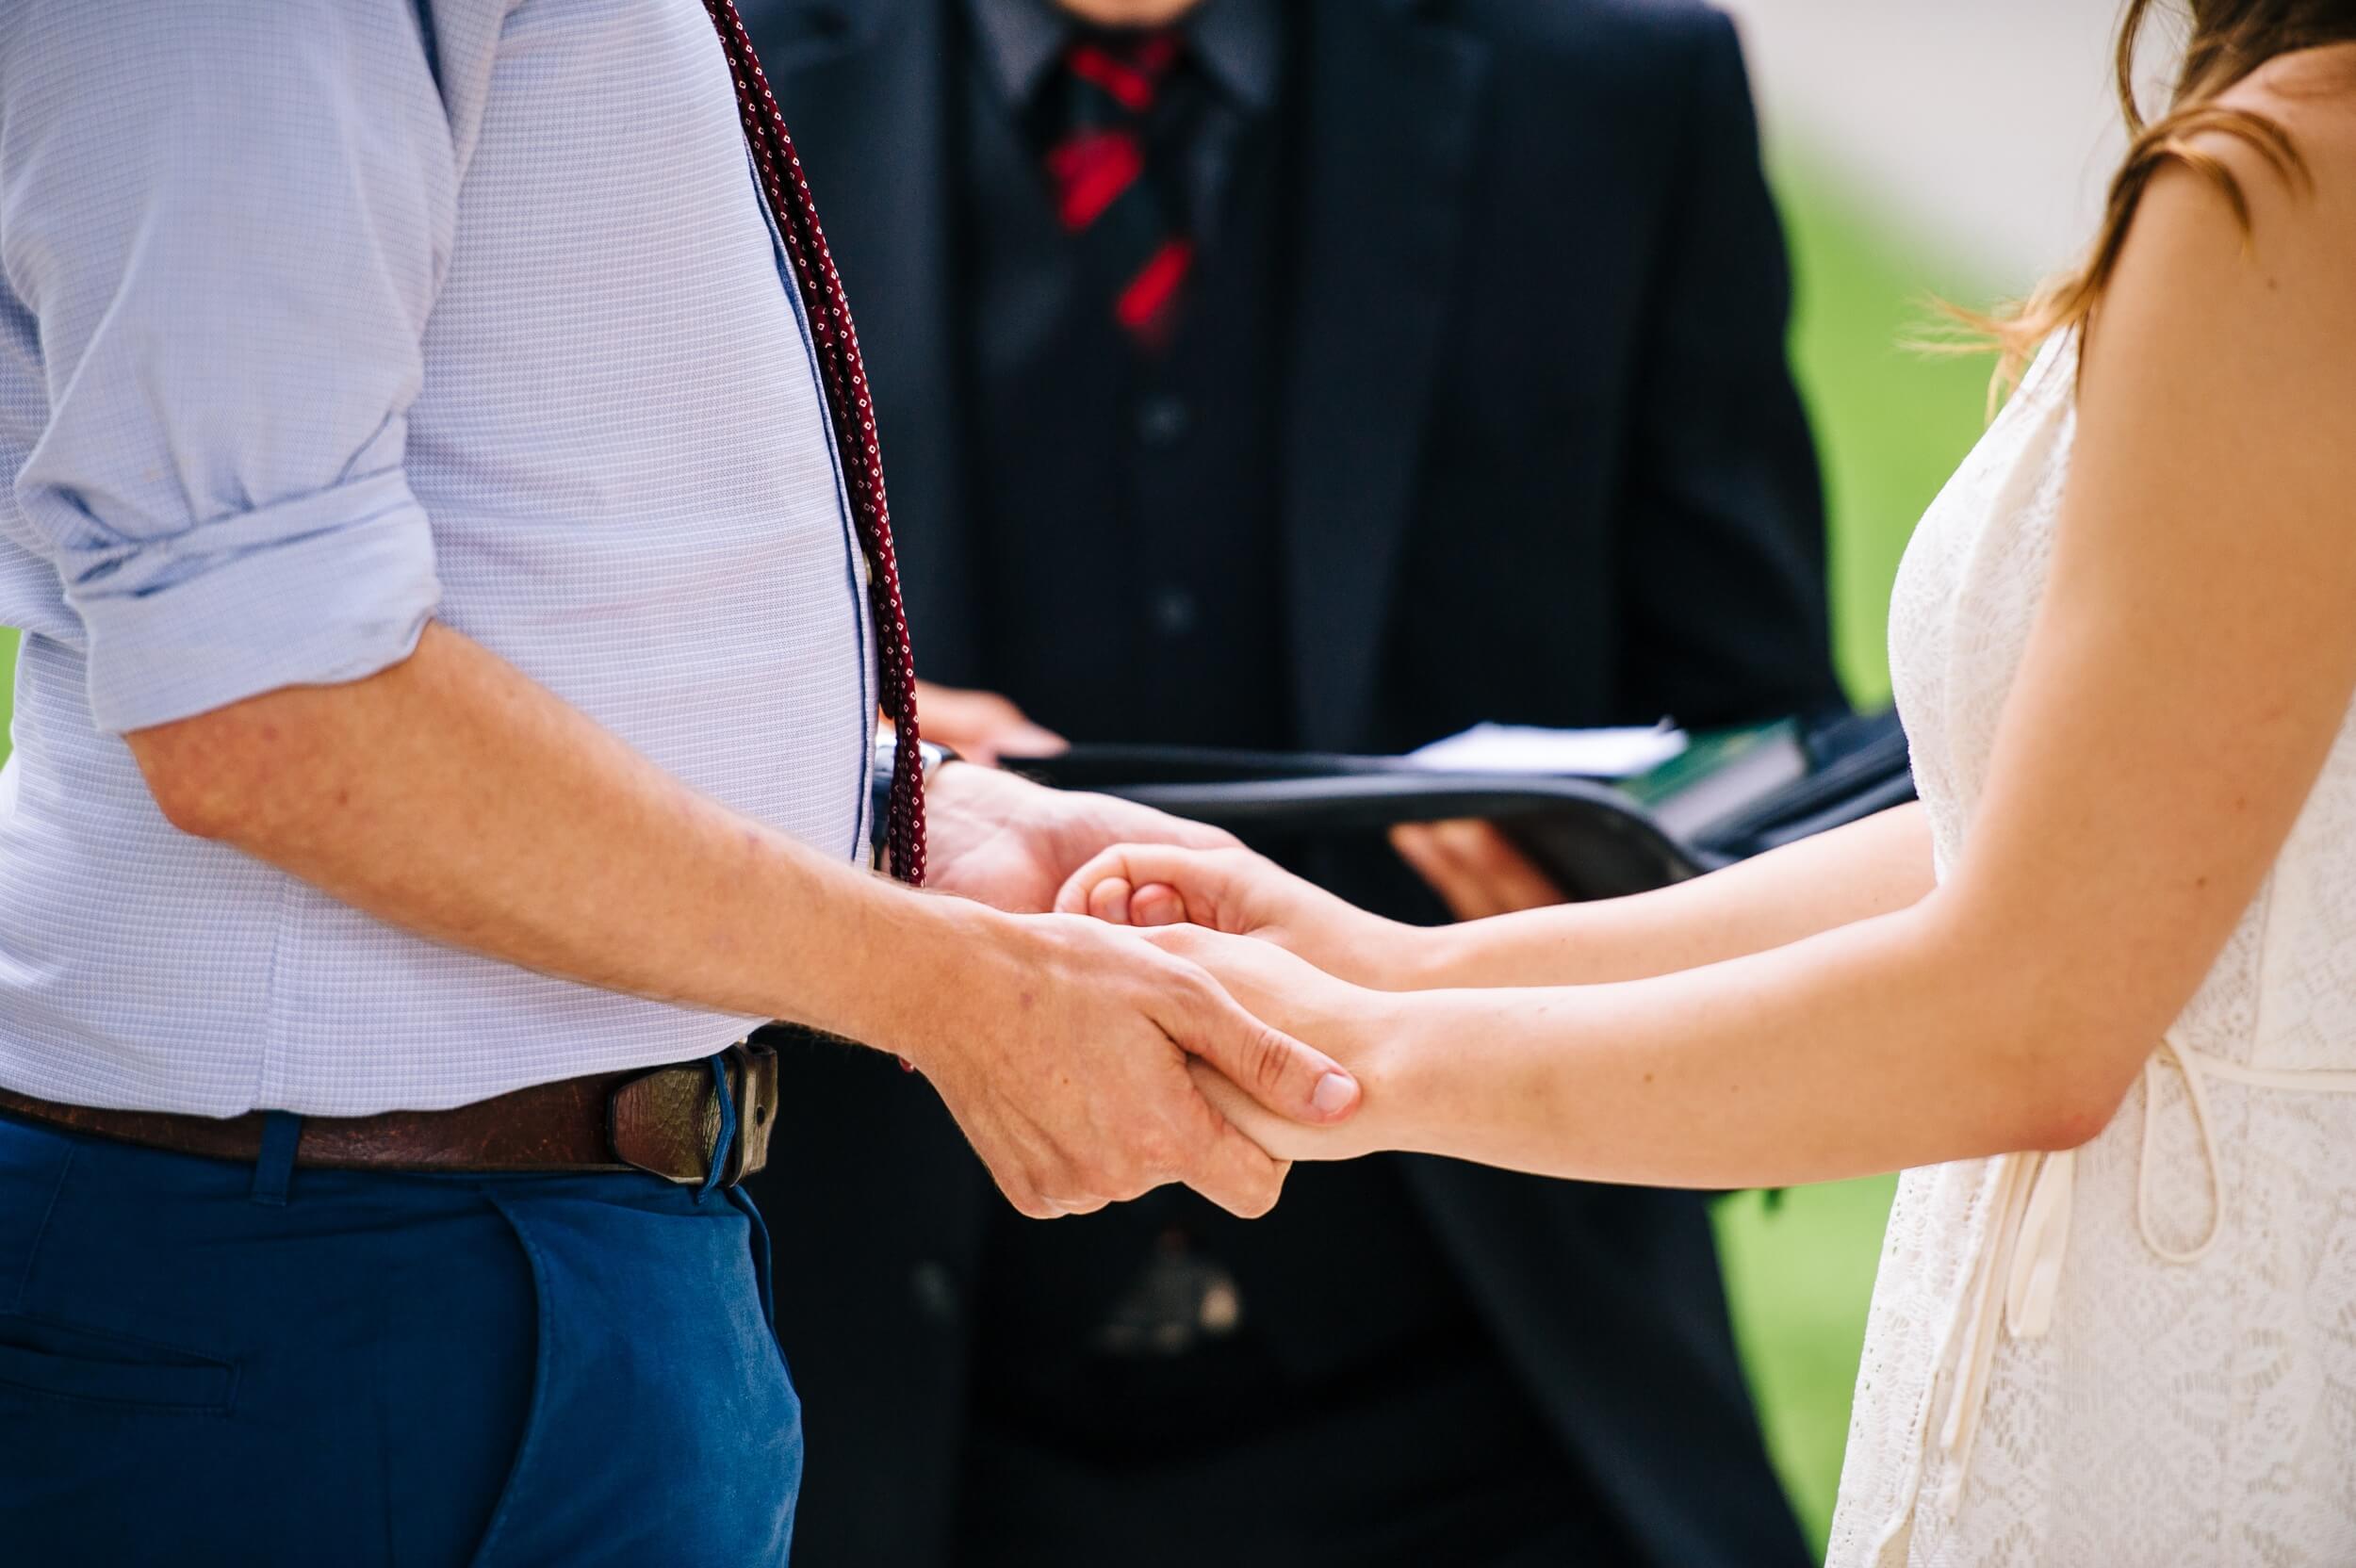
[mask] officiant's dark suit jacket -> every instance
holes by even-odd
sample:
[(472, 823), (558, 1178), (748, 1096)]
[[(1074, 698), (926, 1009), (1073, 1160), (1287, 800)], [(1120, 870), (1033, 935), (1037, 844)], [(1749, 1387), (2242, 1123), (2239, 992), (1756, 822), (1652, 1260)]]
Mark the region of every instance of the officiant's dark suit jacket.
[[(1677, 719), (1693, 727), (1825, 708), (1841, 700), (1828, 661), (1818, 474), (1783, 351), (1789, 285), (1734, 32), (1725, 18), (1681, 0), (1300, 0), (1298, 187), (1285, 217), (1292, 280), (1270, 406), (1284, 649), (1277, 669), (1302, 746), (1398, 750), (1488, 719), (1568, 727)], [(809, 1413), (809, 1462), (795, 1561), (822, 1568), (945, 1568), (963, 1429), (977, 1250), (997, 1197), (924, 1083), (870, 1053), (794, 1053), (769, 1169), (756, 1189), (775, 1233), (777, 1319)], [(1731, 1340), (1703, 1199), (1545, 1181), (1426, 1159), (1396, 1166), (1463, 1290), (1574, 1466), (1644, 1561), (1679, 1565), (1798, 1562), (1804, 1551), (1766, 1462)], [(744, 9), (799, 146), (859, 322), (874, 385), (919, 669), (940, 681), (984, 684), (985, 539), (975, 522), (976, 415), (965, 356), (958, 0), (746, 0)], [(1405, 907), (1376, 873), (1350, 891)]]

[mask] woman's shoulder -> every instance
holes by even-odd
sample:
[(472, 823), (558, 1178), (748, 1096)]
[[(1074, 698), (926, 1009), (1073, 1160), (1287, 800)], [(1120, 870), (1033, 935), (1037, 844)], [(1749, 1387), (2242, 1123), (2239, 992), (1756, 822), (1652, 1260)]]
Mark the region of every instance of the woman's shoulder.
[(2260, 531), (2284, 552), (2310, 528), (2344, 534), (2346, 497), (2356, 494), (2356, 93), (2320, 90), (2328, 72), (2356, 72), (2356, 49), (2341, 49), (2334, 57), (2287, 60), (2242, 84), (2214, 106), (2230, 112), (2187, 122), (2157, 163), (2082, 336), (2073, 467), (2084, 470), (2089, 449), (2102, 455), (2113, 482), (2146, 485), (2136, 505), (2162, 505), (2166, 491), (2148, 487), (2166, 475), (2180, 498), (2210, 481), (2231, 482), (2208, 497), (2214, 519), (2253, 539)]
[(2254, 347), (2270, 339), (2297, 347), (2293, 360), (2356, 359), (2356, 291), (2347, 285), (2356, 270), (2356, 46), (2336, 46), (2279, 58), (2233, 87), (2160, 144), (2092, 331), (2099, 345), (2105, 318), (2168, 317), (2213, 343), (2245, 335)]
[(2296, 136), (2305, 134), (2337, 146), (2343, 155), (2356, 155), (2356, 41), (2293, 51), (2269, 59), (2217, 97), (2219, 105), (2273, 118)]
[(2215, 99), (2211, 112), (2198, 116), (2165, 142), (2136, 225), (2228, 235), (2253, 259), (2292, 259), (2304, 251), (2343, 271), (2356, 260), (2356, 43), (2299, 51), (2269, 60)]

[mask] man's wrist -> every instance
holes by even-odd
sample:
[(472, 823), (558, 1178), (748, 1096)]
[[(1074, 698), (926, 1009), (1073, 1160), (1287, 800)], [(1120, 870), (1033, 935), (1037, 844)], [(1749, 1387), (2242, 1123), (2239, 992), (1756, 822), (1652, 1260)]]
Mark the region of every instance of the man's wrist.
[[(870, 776), (870, 845), (872, 861), (879, 871), (887, 867), (891, 792), (897, 763), (897, 732), (889, 727), (879, 727), (874, 739)], [(920, 739), (917, 743), (921, 769), (920, 792), (929, 791), (937, 775), (947, 763), (962, 760), (955, 750), (938, 743)]]
[(925, 893), (881, 880), (868, 880), (854, 924), (862, 961), (857, 978), (847, 976), (836, 1015), (818, 1026), (862, 1045), (898, 1055), (921, 1068), (1003, 991), (998, 977), (1013, 969), (1022, 933), (1013, 918), (971, 900)]
[(946, 762), (961, 760), (960, 755), (952, 748), (936, 742), (920, 738), (918, 744), (924, 780), (928, 783)]

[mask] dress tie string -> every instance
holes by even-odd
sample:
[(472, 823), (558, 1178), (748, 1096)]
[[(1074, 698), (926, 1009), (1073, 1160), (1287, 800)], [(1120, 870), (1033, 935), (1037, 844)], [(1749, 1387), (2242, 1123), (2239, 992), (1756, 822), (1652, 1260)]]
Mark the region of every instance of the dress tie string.
[[(2023, 1340), (2043, 1337), (2055, 1315), (2074, 1194), (2075, 1151), (2000, 1155), (1990, 1173), (1994, 1219), (1975, 1257), (1965, 1297), (1962, 1343), (1939, 1442), (1950, 1460), (1939, 1501), (1951, 1514), (1960, 1507), (1999, 1333)], [(2262, 1069), (2191, 1050), (2164, 1039), (2143, 1067), (2144, 1089), (2135, 1189), (2137, 1228), (2145, 1246), (2169, 1265), (2196, 1264), (2215, 1248), (2227, 1222), (2228, 1196), (2206, 1089), (2210, 1079), (2297, 1092), (2356, 1093), (2356, 1070)], [(2152, 1222), (2151, 1191), (2159, 1076), (2163, 1065), (2172, 1066), (2184, 1083), (2212, 1196), (2210, 1222), (2198, 1241), (2181, 1250), (2165, 1244)]]

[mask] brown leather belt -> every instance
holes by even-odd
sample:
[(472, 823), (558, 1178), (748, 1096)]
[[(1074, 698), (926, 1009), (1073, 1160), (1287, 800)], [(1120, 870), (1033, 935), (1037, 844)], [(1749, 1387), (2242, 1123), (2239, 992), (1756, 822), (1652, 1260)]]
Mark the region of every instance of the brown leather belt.
[[(539, 1085), (449, 1110), (391, 1112), (356, 1118), (306, 1117), (302, 1121), (295, 1163), (300, 1167), (449, 1172), (585, 1172), (639, 1170), (689, 1185), (708, 1182), (724, 1116), (711, 1064), (701, 1059), (663, 1068), (591, 1075)], [(241, 1162), (254, 1161), (263, 1148), (264, 1112), (220, 1119), (183, 1114), (97, 1109), (53, 1102), (0, 1089), (0, 1110), (36, 1122), (173, 1152)], [(772, 1048), (744, 1041), (723, 1053), (736, 1124), (718, 1175), (721, 1184), (733, 1185), (763, 1167), (777, 1109), (777, 1062)]]

